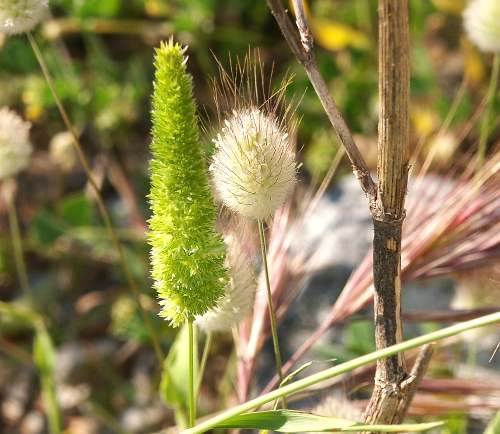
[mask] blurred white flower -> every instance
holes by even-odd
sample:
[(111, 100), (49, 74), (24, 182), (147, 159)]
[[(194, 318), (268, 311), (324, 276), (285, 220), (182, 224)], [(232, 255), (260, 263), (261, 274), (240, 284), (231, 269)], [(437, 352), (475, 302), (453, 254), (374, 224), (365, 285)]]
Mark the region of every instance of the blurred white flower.
[(48, 9), (48, 0), (0, 0), (0, 33), (5, 33), (10, 35), (28, 32), (34, 28), (41, 20), (45, 15)]
[(218, 303), (217, 307), (210, 310), (202, 316), (197, 316), (196, 323), (205, 332), (227, 331), (244, 319), (251, 311), (254, 301), (257, 282), (249, 258), (243, 250), (241, 244), (232, 236), (227, 236), (225, 240), (228, 250), (225, 264), (228, 268), (230, 273), (230, 282), (226, 289), (226, 293)]
[(29, 136), (30, 123), (24, 121), (14, 112), (5, 107), (0, 109), (0, 180), (6, 179), (15, 175), (27, 166), (32, 152), (32, 147)]
[(288, 134), (280, 123), (272, 115), (255, 108), (233, 111), (232, 116), (225, 120), (223, 128), (214, 141), (216, 149), (210, 168), (217, 193), (224, 204), (234, 211), (246, 217), (258, 219), (263, 219), (271, 216), (284, 201), (291, 192), (295, 183), (297, 166), (295, 160), (295, 152)]
[(488, 52), (500, 52), (500, 0), (472, 0), (463, 13), (464, 22), (464, 26), (469, 38), (483, 51)]
[(76, 164), (78, 159), (73, 142), (73, 137), (69, 131), (65, 131), (55, 134), (50, 142), (49, 149), (50, 159), (64, 171), (69, 172)]

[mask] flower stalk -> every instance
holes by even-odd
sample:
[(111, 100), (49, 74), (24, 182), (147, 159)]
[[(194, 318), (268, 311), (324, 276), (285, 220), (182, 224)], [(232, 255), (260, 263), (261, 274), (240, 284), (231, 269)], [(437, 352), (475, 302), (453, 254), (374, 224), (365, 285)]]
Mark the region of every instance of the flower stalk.
[(187, 319), (188, 333), (188, 341), (189, 349), (188, 353), (189, 363), (188, 371), (189, 389), (189, 417), (188, 424), (189, 428), (193, 427), (195, 423), (196, 417), (196, 394), (194, 376), (194, 366), (195, 362), (194, 345), (194, 328), (192, 319)]
[(209, 355), (212, 347), (213, 339), (213, 333), (208, 331), (206, 338), (198, 372), (198, 378), (196, 388), (196, 396), (198, 396), (201, 385), (203, 381), (204, 373)]
[(29, 280), (25, 261), (23, 255), (22, 240), (19, 226), (19, 222), (15, 205), (14, 195), (10, 187), (12, 187), (12, 179), (9, 183), (3, 187), (11, 191), (4, 191), (6, 203), (7, 203), (8, 211), (9, 226), (13, 248), (13, 255), (20, 285), (30, 305), (33, 306), (33, 295)]
[[(276, 315), (273, 303), (271, 286), (270, 283), (267, 256), (267, 251), (264, 228), (264, 223), (259, 218), (258, 223), (258, 228), (261, 252), (266, 286), (270, 323), (276, 368), (280, 383), (280, 385), (283, 380), (282, 365), (282, 361), (277, 330), (277, 324)], [(286, 403), (283, 397), (283, 403), (286, 407)]]
[(276, 314), (274, 310), (273, 299), (273, 294), (271, 288), (271, 283), (269, 280), (269, 270), (267, 260), (266, 236), (264, 232), (264, 224), (262, 220), (258, 220), (259, 232), (260, 250), (262, 257), (262, 262), (264, 271), (264, 275), (266, 283), (267, 297), (267, 304), (269, 312), (269, 320), (271, 324), (271, 332), (273, 343), (274, 357), (276, 364), (276, 371), (280, 380), (280, 384), (283, 380), (283, 376), (280, 346), (278, 336), (278, 327), (276, 319)]

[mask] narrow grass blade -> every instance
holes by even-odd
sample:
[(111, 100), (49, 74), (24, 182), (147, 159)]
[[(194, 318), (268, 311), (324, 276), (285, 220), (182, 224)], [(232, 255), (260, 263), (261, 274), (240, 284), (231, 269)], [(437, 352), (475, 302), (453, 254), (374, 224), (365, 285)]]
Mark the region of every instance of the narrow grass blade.
[(434, 428), (442, 425), (442, 422), (423, 423), (419, 424), (391, 425), (364, 425), (351, 420), (341, 418), (320, 416), (292, 410), (275, 410), (271, 411), (263, 411), (251, 413), (246, 413), (230, 418), (219, 424), (214, 428), (233, 429), (249, 429), (272, 430), (278, 432), (288, 433), (311, 432), (339, 431), (342, 432), (361, 431), (380, 432), (420, 432)]

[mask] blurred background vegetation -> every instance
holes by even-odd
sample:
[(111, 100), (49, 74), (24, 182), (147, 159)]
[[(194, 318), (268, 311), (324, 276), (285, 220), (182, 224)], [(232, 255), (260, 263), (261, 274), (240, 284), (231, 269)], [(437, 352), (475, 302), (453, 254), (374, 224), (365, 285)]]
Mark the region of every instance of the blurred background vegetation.
[[(148, 270), (148, 250), (144, 236), (147, 218), (149, 119), (154, 47), (171, 35), (189, 47), (189, 69), (195, 78), (195, 91), (202, 118), (208, 125), (215, 112), (209, 82), (217, 73), (217, 59), (226, 66), (229, 56), (243, 56), (250, 47), (258, 47), (267, 68), (273, 63), (276, 81), (290, 71), (296, 77), (289, 89), (290, 96), (302, 97), (297, 114), (301, 119), (298, 140), (304, 165), (303, 179), (314, 184), (324, 176), (339, 146), (322, 109), (303, 71), (292, 56), (263, 0), (50, 0), (51, 16), (40, 25), (35, 33), (55, 78), (57, 90), (74, 122), (121, 237), (125, 243), (127, 258), (142, 291), (142, 305), (146, 307), (167, 349), (175, 334), (158, 316)], [(44, 316), (56, 347), (75, 345), (87, 355), (84, 366), (74, 362), (75, 375), (99, 387), (92, 387), (87, 407), (112, 432), (121, 432), (115, 425), (115, 416), (142, 398), (136, 396), (156, 384), (157, 376), (148, 335), (122, 275), (82, 169), (26, 37), (0, 38), (0, 106), (10, 106), (32, 123), (31, 137), (36, 149), (30, 168), (18, 177), (17, 204), (24, 236), (23, 240), (37, 311)], [(439, 140), (434, 170), (440, 172), (471, 150), (476, 133), (461, 141), (465, 125), (485, 96), (491, 59), (479, 53), (463, 34), (461, 13), (465, 0), (411, 0), (412, 82), (411, 123), (413, 148), (427, 149)], [(377, 106), (377, 25), (376, 0), (313, 0), (308, 3), (320, 69), (372, 169), (376, 162)], [(21, 366), (30, 365), (31, 330), (21, 318), (0, 321), (1, 384), (7, 386), (20, 382)], [(0, 300), (23, 304), (15, 272), (4, 203), (0, 203)], [(0, 418), (8, 432), (40, 432), (19, 429), (22, 419), (4, 409)], [(454, 120), (444, 134), (437, 134), (461, 88), (463, 92)], [(371, 333), (356, 334), (364, 337), (348, 350), (353, 357), (371, 348)], [(453, 433), (467, 433), (466, 423), (457, 415)], [(351, 171), (345, 162), (337, 176)], [(95, 432), (77, 430), (77, 415), (71, 432)], [(98, 337), (103, 347), (97, 350), (93, 343)], [(491, 136), (498, 137), (498, 127)]]

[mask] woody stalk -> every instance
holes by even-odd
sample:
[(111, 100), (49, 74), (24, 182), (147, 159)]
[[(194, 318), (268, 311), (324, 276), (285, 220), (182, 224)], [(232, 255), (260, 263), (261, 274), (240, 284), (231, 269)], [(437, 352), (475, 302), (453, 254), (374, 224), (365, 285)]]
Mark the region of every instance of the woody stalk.
[[(405, 215), (405, 200), (408, 176), (409, 158), (409, 82), (410, 78), (409, 49), (408, 1), (379, 0), (379, 126), (377, 171), (378, 183), (373, 182), (362, 156), (316, 65), (313, 49), (313, 41), (310, 33), (302, 0), (293, 0), (296, 22), (294, 26), (280, 0), (267, 0), (268, 5), (293, 53), (304, 68), (323, 106), (334, 129), (345, 148), (355, 175), (368, 199), (374, 227), (373, 253), (375, 338), (377, 349), (382, 349), (402, 341), (401, 300), (401, 248), (402, 226)], [(393, 424), (402, 421), (421, 378), (425, 372), (432, 350), (431, 346), (424, 346), (410, 374), (406, 370), (403, 354), (378, 361), (373, 392), (371, 399), (365, 413), (365, 422), (375, 424)]]

